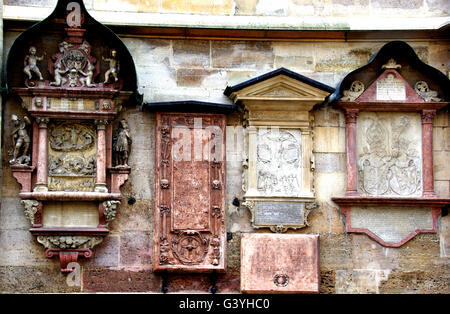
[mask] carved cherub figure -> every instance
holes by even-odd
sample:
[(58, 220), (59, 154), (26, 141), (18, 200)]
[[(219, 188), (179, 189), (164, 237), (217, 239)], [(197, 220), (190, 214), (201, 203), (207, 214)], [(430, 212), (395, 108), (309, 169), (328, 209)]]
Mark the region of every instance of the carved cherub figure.
[(113, 149), (115, 156), (115, 162), (116, 166), (128, 166), (128, 159), (132, 141), (129, 128), (126, 119), (121, 119), (119, 127), (113, 139)]
[(80, 70), (79, 72), (86, 77), (80, 78), (80, 83), (81, 81), (83, 88), (84, 86), (91, 87), (95, 87), (95, 84), (92, 83), (95, 67), (92, 63), (88, 61), (88, 70), (86, 73)]
[(107, 70), (105, 74), (105, 78), (104, 82), (105, 84), (109, 82), (111, 74), (114, 78), (114, 81), (118, 82), (118, 75), (120, 67), (119, 62), (117, 59), (117, 52), (114, 48), (111, 52), (111, 57), (109, 58), (102, 57), (103, 61), (109, 62), (109, 69)]
[(8, 162), (11, 164), (28, 164), (30, 160), (30, 156), (28, 154), (30, 146), (30, 138), (28, 134), (27, 127), (32, 124), (27, 116), (24, 116), (22, 122), (17, 115), (13, 114), (11, 117), (11, 120), (15, 127), (11, 134), (13, 146), (13, 150), (9, 153), (14, 157)]
[(68, 69), (64, 70), (62, 70), (62, 65), (61, 60), (59, 60), (55, 63), (54, 68), (54, 76), (55, 80), (54, 82), (50, 82), (49, 85), (54, 86), (59, 86), (64, 85), (67, 80), (66, 78), (62, 77), (62, 74), (64, 74), (68, 72)]
[(43, 77), (37, 65), (37, 61), (42, 61), (45, 55), (45, 52), (44, 55), (40, 57), (36, 56), (36, 48), (32, 45), (29, 49), (29, 54), (25, 56), (24, 63), (24, 73), (27, 74), (29, 80), (33, 79), (32, 78), (32, 73), (34, 73), (38, 76), (40, 81), (42, 81)]

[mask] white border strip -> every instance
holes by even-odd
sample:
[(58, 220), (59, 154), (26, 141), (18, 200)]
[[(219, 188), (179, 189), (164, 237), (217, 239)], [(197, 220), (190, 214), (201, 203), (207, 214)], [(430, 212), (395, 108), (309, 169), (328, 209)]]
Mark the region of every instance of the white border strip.
[[(240, 16), (218, 15), (183, 14), (149, 13), (120, 12), (110, 11), (99, 11), (89, 10), (90, 14), (98, 21), (106, 25), (156, 27), (176, 27), (226, 29), (276, 30), (436, 30), (450, 23), (450, 16), (440, 17), (396, 17), (388, 18), (367, 16), (367, 17), (287, 17), (261, 16)], [(8, 20), (40, 21), (47, 17), (53, 10), (53, 8), (47, 8), (3, 5), (3, 19)]]

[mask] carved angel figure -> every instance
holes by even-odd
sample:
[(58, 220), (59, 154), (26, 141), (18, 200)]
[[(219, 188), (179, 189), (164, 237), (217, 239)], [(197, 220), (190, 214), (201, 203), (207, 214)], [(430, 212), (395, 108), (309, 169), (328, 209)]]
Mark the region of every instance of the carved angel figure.
[(80, 70), (79, 72), (86, 77), (80, 78), (80, 83), (81, 81), (83, 88), (84, 86), (91, 87), (95, 87), (95, 84), (92, 83), (95, 67), (92, 63), (88, 61), (88, 70), (86, 73)]
[(11, 164), (20, 164), (25, 165), (29, 164), (30, 160), (30, 156), (28, 155), (30, 146), (30, 138), (28, 134), (27, 127), (32, 124), (27, 116), (24, 116), (22, 122), (17, 115), (13, 114), (11, 117), (11, 121), (13, 122), (15, 128), (11, 133), (12, 141), (14, 148), (10, 153), (14, 157), (8, 162)]
[(115, 156), (115, 162), (116, 166), (128, 166), (128, 159), (132, 141), (129, 128), (126, 119), (121, 119), (120, 124), (115, 136), (113, 138), (113, 149)]
[(54, 68), (54, 77), (55, 81), (48, 84), (51, 86), (59, 86), (64, 85), (67, 80), (66, 78), (62, 77), (62, 74), (64, 74), (68, 72), (68, 69), (64, 70), (62, 70), (62, 67), (61, 60), (59, 60), (55, 63)]
[(42, 81), (43, 77), (37, 65), (37, 62), (43, 60), (45, 53), (44, 54), (44, 55), (40, 57), (36, 56), (36, 48), (32, 45), (29, 49), (29, 54), (25, 56), (24, 63), (24, 67), (23, 72), (27, 75), (29, 80), (33, 79), (32, 78), (32, 73), (34, 73), (38, 76), (40, 81)]
[(105, 78), (104, 82), (105, 84), (109, 82), (111, 74), (114, 78), (114, 81), (118, 81), (118, 75), (120, 67), (119, 62), (117, 59), (117, 52), (114, 48), (111, 52), (111, 57), (109, 58), (102, 57), (103, 61), (109, 62), (109, 68), (106, 72), (105, 74)]

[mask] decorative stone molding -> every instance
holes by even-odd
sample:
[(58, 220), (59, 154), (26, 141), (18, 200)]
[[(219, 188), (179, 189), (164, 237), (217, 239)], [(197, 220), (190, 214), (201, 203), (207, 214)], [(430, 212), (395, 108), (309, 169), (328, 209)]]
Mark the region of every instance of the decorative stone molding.
[(245, 148), (243, 166), (243, 179), (244, 203), (250, 210), (252, 214), (252, 224), (254, 228), (269, 228), (274, 232), (285, 232), (290, 228), (296, 229), (308, 226), (307, 217), (310, 211), (304, 206), (315, 201), (314, 184), (314, 157), (312, 152), (313, 142), (312, 119), (310, 112), (315, 105), (322, 103), (325, 99), (335, 89), (283, 68), (277, 70), (240, 84), (227, 88), (224, 93), (237, 104), (242, 105), (247, 113), (246, 124)]
[[(431, 68), (420, 61), (411, 47), (401, 42), (392, 42), (385, 45), (369, 64), (352, 72), (341, 82), (340, 87), (332, 97), (337, 99), (336, 106), (344, 111), (346, 119), (347, 179), (347, 189), (344, 197), (332, 197), (333, 201), (338, 204), (345, 219), (347, 232), (364, 233), (384, 246), (399, 247), (419, 233), (437, 233), (437, 221), (442, 207), (450, 205), (450, 199), (438, 199), (434, 191), (433, 160), (433, 121), (436, 111), (448, 105), (449, 101), (442, 101), (437, 93), (447, 94), (450, 82), (440, 71)], [(369, 86), (357, 97), (348, 97), (356, 78)], [(428, 81), (418, 81), (413, 88), (409, 83), (417, 77), (426, 77)], [(430, 90), (427, 82), (431, 82), (440, 92)], [(374, 76), (381, 69), (375, 69), (380, 63), (382, 72)]]

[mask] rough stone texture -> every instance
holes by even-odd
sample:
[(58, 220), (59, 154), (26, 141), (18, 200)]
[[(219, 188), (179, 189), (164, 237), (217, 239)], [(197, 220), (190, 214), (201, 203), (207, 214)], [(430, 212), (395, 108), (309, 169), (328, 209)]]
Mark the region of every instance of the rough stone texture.
[(90, 292), (139, 292), (160, 291), (160, 280), (151, 270), (151, 268), (143, 267), (136, 268), (122, 268), (118, 269), (92, 268), (85, 269), (83, 273), (83, 291)]
[(120, 248), (120, 265), (125, 266), (134, 266), (147, 265), (151, 264), (152, 250), (152, 236), (150, 232), (144, 231), (127, 231), (122, 233), (121, 237)]
[(26, 267), (22, 266), (0, 266), (0, 289), (1, 293), (54, 293), (77, 292), (81, 291), (81, 286), (69, 286), (67, 283), (68, 277), (65, 275), (59, 272), (59, 265), (52, 267), (49, 261), (46, 266), (30, 266)]

